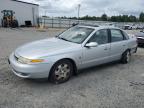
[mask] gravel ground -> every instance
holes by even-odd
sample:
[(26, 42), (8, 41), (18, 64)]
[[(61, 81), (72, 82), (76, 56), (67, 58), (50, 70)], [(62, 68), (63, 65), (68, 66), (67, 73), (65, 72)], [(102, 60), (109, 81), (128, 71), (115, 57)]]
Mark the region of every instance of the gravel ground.
[(83, 70), (81, 70), (79, 76), (74, 76), (71, 80), (63, 84), (58, 85), (54, 85), (50, 83), (45, 80), (32, 80), (22, 79), (14, 75), (9, 68), (7, 61), (9, 54), (18, 46), (31, 41), (46, 38), (48, 38), (57, 34), (64, 30), (53, 29), (49, 29), (44, 32), (39, 32), (34, 29), (30, 28), (20, 29), (4, 29), (0, 28), (0, 108), (144, 108), (144, 49), (139, 47), (137, 54), (133, 55), (130, 63), (125, 65), (118, 63), (113, 63), (91, 68)]

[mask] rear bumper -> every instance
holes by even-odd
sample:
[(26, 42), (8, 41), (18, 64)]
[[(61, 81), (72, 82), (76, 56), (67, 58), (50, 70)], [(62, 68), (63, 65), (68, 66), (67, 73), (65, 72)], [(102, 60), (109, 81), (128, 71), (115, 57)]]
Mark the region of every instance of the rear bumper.
[(14, 74), (22, 78), (47, 78), (49, 75), (50, 70), (52, 66), (52, 65), (47, 63), (47, 64), (42, 63), (40, 64), (22, 64), (17, 61), (14, 57), (14, 54), (11, 54), (8, 61), (10, 65), (10, 67)]

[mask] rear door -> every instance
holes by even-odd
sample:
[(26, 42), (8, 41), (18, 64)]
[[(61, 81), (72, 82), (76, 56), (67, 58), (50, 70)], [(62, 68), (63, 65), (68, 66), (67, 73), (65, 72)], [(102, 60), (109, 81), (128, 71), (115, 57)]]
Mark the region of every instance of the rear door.
[(83, 62), (82, 62), (84, 67), (87, 67), (95, 65), (100, 64), (107, 62), (108, 62), (109, 58), (108, 60), (110, 51), (110, 45), (108, 31), (107, 29), (101, 29), (103, 30), (99, 30), (95, 33), (94, 34), (89, 40), (87, 43), (93, 42), (97, 42), (98, 44), (98, 46), (94, 47), (86, 48), (88, 47), (83, 47)]
[(111, 60), (114, 61), (112, 60), (117, 60), (121, 58), (122, 54), (127, 48), (127, 40), (123, 34), (123, 32), (121, 30), (117, 29), (110, 29), (109, 31), (111, 35), (111, 46), (110, 50)]

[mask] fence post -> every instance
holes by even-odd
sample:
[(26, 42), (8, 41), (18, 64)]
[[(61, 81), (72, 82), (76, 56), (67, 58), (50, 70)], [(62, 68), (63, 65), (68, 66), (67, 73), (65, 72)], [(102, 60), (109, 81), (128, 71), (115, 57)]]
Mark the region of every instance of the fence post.
[(45, 26), (45, 16), (44, 18), (44, 28)]
[(69, 18), (69, 29), (71, 26), (71, 20)]
[(52, 29), (53, 27), (53, 17), (52, 19)]
[(61, 28), (61, 19), (59, 17), (59, 28)]
[(40, 18), (41, 17), (37, 18), (37, 26), (40, 27)]

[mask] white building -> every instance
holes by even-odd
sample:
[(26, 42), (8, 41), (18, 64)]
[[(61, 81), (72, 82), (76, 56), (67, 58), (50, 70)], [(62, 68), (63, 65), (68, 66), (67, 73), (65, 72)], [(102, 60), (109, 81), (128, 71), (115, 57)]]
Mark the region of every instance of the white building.
[[(25, 25), (25, 21), (31, 21), (32, 25), (35, 25), (33, 26), (37, 25), (37, 20), (39, 16), (39, 5), (37, 4), (29, 3), (17, 0), (0, 0), (0, 21), (3, 17), (3, 13), (1, 13), (1, 11), (6, 10), (11, 10), (15, 12), (14, 17), (15, 15), (15, 17), (18, 21), (19, 25)], [(0, 22), (0, 27), (1, 25), (1, 20)]]

